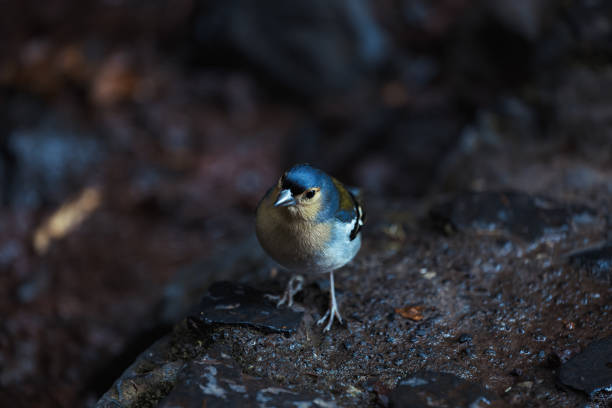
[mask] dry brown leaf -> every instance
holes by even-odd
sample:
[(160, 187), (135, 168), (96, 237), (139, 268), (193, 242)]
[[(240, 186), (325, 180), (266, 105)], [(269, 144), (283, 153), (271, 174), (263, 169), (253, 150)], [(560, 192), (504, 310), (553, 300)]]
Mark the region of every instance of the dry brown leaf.
[(396, 308), (395, 311), (397, 313), (401, 316), (408, 319), (415, 321), (421, 321), (424, 317), (422, 313), (425, 306), (419, 305), (417, 306), (409, 306), (401, 308)]

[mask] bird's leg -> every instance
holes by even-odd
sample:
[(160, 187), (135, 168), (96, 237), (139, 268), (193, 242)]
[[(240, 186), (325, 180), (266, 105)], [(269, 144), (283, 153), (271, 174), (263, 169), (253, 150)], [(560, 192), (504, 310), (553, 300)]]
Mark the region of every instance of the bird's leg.
[(282, 296), (277, 303), (277, 307), (279, 307), (286, 303), (289, 308), (293, 305), (293, 296), (302, 290), (304, 279), (303, 275), (295, 275), (288, 281), (287, 287)]
[(343, 322), (339, 310), (336, 300), (335, 294), (334, 281), (333, 270), (330, 273), (330, 307), (321, 319), (318, 320), (317, 323), (319, 325), (323, 324), (328, 317), (329, 320), (323, 331), (329, 331), (332, 325), (335, 316), (341, 324)]

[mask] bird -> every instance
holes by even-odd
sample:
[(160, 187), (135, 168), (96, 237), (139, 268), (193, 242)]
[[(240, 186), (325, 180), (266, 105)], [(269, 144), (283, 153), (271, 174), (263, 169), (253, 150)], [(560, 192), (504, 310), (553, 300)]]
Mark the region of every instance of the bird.
[[(330, 306), (326, 313), (316, 322), (319, 326), (327, 321), (324, 331), (330, 331), (335, 317), (342, 324), (342, 318), (335, 295), (334, 280), (334, 271), (345, 265), (355, 257), (361, 246), (361, 231), (365, 221), (365, 216), (358, 190), (346, 186), (335, 178), (330, 176), (323, 171), (308, 164), (297, 164), (287, 170), (265, 194), (257, 206), (255, 224), (258, 241), (266, 252), (281, 266), (294, 272), (303, 273), (328, 273), (330, 281)], [(277, 306), (287, 303), (290, 307), (293, 302), (293, 295), (302, 289), (303, 276), (293, 276)]]

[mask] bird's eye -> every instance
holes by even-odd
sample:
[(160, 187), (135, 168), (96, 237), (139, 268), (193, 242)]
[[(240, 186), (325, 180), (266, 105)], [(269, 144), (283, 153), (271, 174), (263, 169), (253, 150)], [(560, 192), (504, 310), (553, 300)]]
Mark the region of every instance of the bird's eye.
[(310, 199), (314, 197), (316, 193), (316, 190), (310, 190), (306, 192), (305, 197), (308, 199)]

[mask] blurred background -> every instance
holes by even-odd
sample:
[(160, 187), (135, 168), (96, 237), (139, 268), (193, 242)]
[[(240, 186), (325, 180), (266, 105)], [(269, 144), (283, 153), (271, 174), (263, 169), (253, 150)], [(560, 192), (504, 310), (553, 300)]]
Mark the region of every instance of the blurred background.
[(350, 184), (362, 186), (370, 196), (402, 200), (423, 200), (435, 194), (461, 190), (509, 188), (579, 196), (585, 184), (612, 190), (610, 175), (612, 160), (612, 3), (604, 0), (312, 0), (301, 2), (274, 0), (154, 0), (36, 1), (0, 2), (0, 405), (49, 407), (92, 405), (135, 356), (173, 324), (158, 317), (160, 300), (177, 271), (252, 235), (253, 212), (260, 197), (286, 167), (297, 162), (313, 163)]

